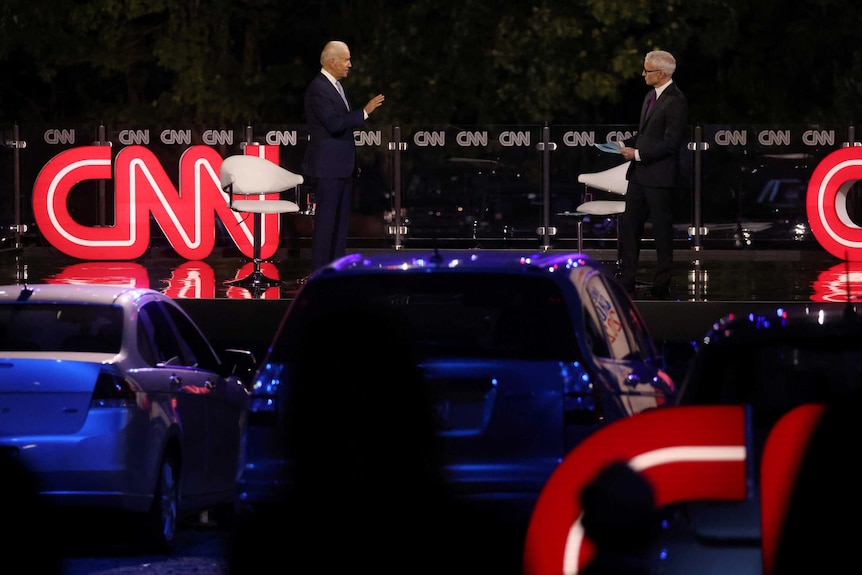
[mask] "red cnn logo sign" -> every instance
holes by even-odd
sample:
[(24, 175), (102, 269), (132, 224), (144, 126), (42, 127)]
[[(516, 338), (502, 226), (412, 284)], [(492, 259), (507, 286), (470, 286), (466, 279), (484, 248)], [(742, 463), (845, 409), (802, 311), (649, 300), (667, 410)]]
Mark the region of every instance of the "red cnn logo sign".
[(833, 151), (824, 158), (815, 169), (809, 182), (806, 198), (807, 215), (812, 233), (825, 250), (839, 259), (856, 262), (862, 261), (862, 227), (853, 222), (847, 210), (847, 194), (852, 184), (857, 180), (862, 180), (862, 147), (852, 146)]
[[(248, 258), (253, 258), (253, 219), (229, 209), (227, 194), (221, 190), (219, 172), (223, 158), (209, 146), (197, 145), (189, 148), (181, 155), (179, 186), (177, 190), (152, 152), (141, 146), (129, 146), (119, 152), (114, 163), (115, 226), (83, 226), (72, 218), (67, 207), (68, 196), (75, 185), (85, 181), (112, 178), (111, 146), (84, 146), (64, 151), (53, 158), (43, 167), (34, 184), (33, 207), (35, 221), (46, 240), (63, 253), (84, 260), (132, 260), (144, 255), (150, 243), (150, 217), (157, 223), (178, 255), (189, 260), (204, 260), (213, 251), (216, 232), (215, 217), (219, 218), (238, 249)], [(277, 251), (280, 235), (280, 214), (264, 214), (262, 218), (262, 241), (260, 258), (270, 259)], [(262, 157), (279, 164), (279, 146), (248, 146), (245, 153)]]

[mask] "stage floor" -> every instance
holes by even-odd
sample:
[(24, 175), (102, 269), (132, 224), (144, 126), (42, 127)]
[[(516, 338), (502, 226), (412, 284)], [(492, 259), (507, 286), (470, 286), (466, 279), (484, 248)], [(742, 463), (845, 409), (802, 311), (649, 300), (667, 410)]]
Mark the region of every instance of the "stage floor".
[[(307, 248), (280, 252), (262, 267), (267, 275), (280, 279), (282, 284), (254, 293), (245, 288), (225, 284), (252, 271), (252, 263), (235, 251), (216, 251), (204, 261), (188, 261), (155, 249), (138, 260), (114, 262), (76, 260), (47, 247), (0, 249), (0, 284), (47, 283), (117, 283), (157, 289), (177, 299), (217, 346), (247, 348), (263, 355), (298, 287), (297, 280), (310, 272), (310, 253)], [(813, 303), (844, 305), (849, 299), (855, 303), (862, 295), (862, 262), (842, 262), (819, 248), (815, 249), (723, 250), (676, 250), (671, 301), (653, 301), (648, 298), (649, 285), (639, 286), (636, 302), (656, 340), (697, 340), (721, 315)], [(616, 249), (587, 249), (583, 251), (611, 267), (616, 267)], [(655, 264), (654, 250), (644, 249), (639, 277), (650, 280)], [(404, 253), (428, 254), (431, 248), (401, 248)], [(350, 251), (379, 251), (388, 247), (354, 246)], [(527, 253), (537, 253), (542, 249), (520, 248)], [(555, 248), (554, 252), (573, 251)]]
[[(273, 259), (264, 263), (261, 268), (268, 276), (281, 280), (281, 284), (255, 293), (245, 288), (229, 285), (225, 282), (248, 275), (253, 264), (235, 250), (215, 250), (212, 256), (202, 261), (188, 261), (161, 250), (154, 250), (137, 260), (114, 262), (75, 260), (49, 247), (24, 247), (0, 250), (0, 283), (119, 283), (153, 288), (179, 299), (290, 299), (297, 288), (296, 280), (310, 272), (310, 254), (307, 248), (279, 251)], [(846, 264), (821, 249), (719, 250), (675, 250), (672, 299), (678, 301), (846, 301), (850, 292), (854, 302), (862, 293), (862, 267), (853, 262)], [(639, 289), (635, 299), (647, 299), (655, 261), (653, 249), (643, 249), (639, 280), (645, 281)], [(612, 249), (587, 249), (583, 251), (611, 267), (616, 267), (616, 251)], [(349, 251), (377, 251), (396, 248), (355, 246)], [(431, 248), (400, 248), (403, 253), (425, 253)], [(542, 251), (540, 246), (518, 249), (531, 253)], [(548, 250), (556, 252), (573, 251), (567, 248)]]

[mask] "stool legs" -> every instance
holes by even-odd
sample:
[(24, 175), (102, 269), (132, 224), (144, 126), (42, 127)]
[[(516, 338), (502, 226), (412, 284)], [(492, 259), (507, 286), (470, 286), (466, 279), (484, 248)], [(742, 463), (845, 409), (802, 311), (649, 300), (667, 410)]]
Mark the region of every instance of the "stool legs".
[(582, 254), (584, 250), (583, 245), (583, 216), (579, 216), (577, 222), (577, 240), (578, 252)]
[(226, 281), (225, 284), (243, 287), (250, 290), (256, 298), (263, 291), (268, 288), (280, 285), (284, 282), (269, 277), (264, 274), (261, 269), (261, 247), (262, 241), (261, 236), (262, 214), (256, 211), (253, 215), (254, 234), (253, 241), (253, 272), (246, 277), (234, 280)]

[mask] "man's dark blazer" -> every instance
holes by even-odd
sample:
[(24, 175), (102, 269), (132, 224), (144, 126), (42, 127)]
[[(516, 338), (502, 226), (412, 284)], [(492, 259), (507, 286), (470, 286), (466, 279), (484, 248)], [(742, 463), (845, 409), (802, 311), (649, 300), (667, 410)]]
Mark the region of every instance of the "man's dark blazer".
[(363, 109), (348, 111), (339, 93), (326, 76), (321, 72), (316, 75), (310, 83), (305, 94), (304, 104), (310, 139), (301, 167), (303, 175), (312, 180), (320, 178), (347, 178), (353, 175), (355, 167), (355, 146), (353, 132), (365, 124)]
[(652, 111), (647, 118), (646, 113), (652, 92), (647, 92), (642, 109), (638, 133), (624, 142), (626, 146), (637, 148), (641, 160), (630, 164), (627, 174), (627, 179), (636, 181), (644, 186), (651, 187), (673, 188), (677, 182), (680, 153), (688, 138), (688, 108), (686, 98), (674, 81), (659, 96)]

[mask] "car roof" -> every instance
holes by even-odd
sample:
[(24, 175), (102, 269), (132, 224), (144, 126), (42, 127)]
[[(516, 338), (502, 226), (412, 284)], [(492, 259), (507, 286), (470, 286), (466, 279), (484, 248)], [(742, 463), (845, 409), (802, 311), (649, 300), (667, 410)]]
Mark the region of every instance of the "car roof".
[[(89, 284), (76, 285), (64, 284), (12, 284), (8, 285), (0, 285), (0, 303), (5, 302), (25, 301), (32, 302), (61, 302), (82, 303), (115, 304), (122, 295), (129, 295), (134, 299), (144, 294), (159, 293), (148, 288), (137, 288), (121, 285)], [(23, 299), (22, 293), (30, 292)]]
[(771, 424), (790, 409), (803, 403), (825, 401), (843, 396), (859, 388), (862, 367), (858, 361), (862, 319), (857, 317), (855, 306), (837, 303), (811, 304), (786, 308), (776, 304), (774, 308), (721, 317), (706, 334), (685, 376), (675, 401), (677, 405), (720, 404), (749, 404), (758, 423)]
[(862, 317), (858, 316), (855, 307), (844, 304), (796, 306), (786, 307), (777, 304), (774, 308), (765, 309), (741, 314), (728, 314), (719, 319), (709, 330), (703, 338), (703, 343), (709, 345), (723, 344), (736, 345), (747, 342), (762, 341), (779, 338), (784, 339), (798, 337), (835, 337), (853, 333), (862, 334)]
[(602, 264), (586, 255), (574, 252), (558, 253), (538, 253), (526, 251), (507, 250), (455, 249), (453, 250), (416, 250), (404, 252), (355, 253), (344, 257), (319, 270), (314, 275), (341, 274), (356, 272), (367, 273), (418, 270), (428, 271), (437, 270), (468, 273), (473, 272), (480, 273), (486, 271), (520, 273), (527, 271), (553, 273), (562, 267), (583, 266), (598, 269), (602, 269)]

